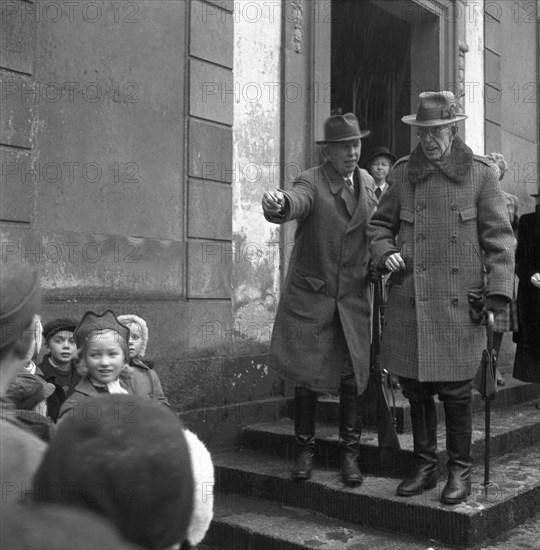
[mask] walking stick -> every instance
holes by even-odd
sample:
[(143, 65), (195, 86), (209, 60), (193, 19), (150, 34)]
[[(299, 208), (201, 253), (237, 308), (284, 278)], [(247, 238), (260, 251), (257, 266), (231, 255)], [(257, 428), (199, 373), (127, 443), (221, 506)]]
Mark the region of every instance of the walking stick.
[(487, 338), (487, 348), (483, 351), (480, 369), (481, 380), (480, 381), (480, 388), (476, 387), (481, 393), (485, 406), (485, 439), (484, 462), (484, 490), (487, 494), (487, 488), (490, 483), (490, 473), (489, 469), (490, 461), (490, 416), (491, 402), (495, 397), (497, 391), (496, 378), (496, 357), (493, 345), (493, 335), (494, 315), (492, 311), (487, 311), (487, 318), (486, 330)]
[(382, 293), (382, 280), (380, 279), (373, 283), (374, 287), (372, 327), (371, 362), (371, 369), (375, 384), (374, 391), (376, 401), (378, 440), (379, 447), (383, 450), (392, 449), (400, 449), (399, 440), (397, 436), (395, 412), (395, 399), (392, 390), (393, 409), (389, 403), (387, 386), (388, 372), (380, 366), (379, 360), (380, 350), (381, 309)]

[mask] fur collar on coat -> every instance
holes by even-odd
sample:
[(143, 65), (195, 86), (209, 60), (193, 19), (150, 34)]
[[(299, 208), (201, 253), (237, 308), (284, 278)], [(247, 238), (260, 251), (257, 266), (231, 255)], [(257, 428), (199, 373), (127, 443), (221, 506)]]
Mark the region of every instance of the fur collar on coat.
[(407, 167), (409, 180), (413, 183), (418, 183), (426, 179), (431, 174), (440, 171), (451, 180), (459, 184), (465, 180), (470, 170), (473, 160), (473, 152), (457, 135), (453, 140), (450, 152), (439, 164), (434, 164), (427, 159), (420, 144), (413, 150), (409, 158)]

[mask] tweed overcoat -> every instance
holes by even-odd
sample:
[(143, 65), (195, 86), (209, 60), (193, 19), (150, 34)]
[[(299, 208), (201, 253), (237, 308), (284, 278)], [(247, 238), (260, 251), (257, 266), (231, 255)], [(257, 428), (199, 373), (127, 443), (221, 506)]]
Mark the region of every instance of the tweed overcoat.
[(377, 210), (372, 217), (369, 228), (371, 256), (378, 267), (382, 267), (388, 255), (400, 251), (406, 266), (405, 270), (391, 274), (381, 348), (381, 364), (394, 374), (422, 381), (458, 381), (474, 378), (486, 340), (485, 328), (472, 322), (469, 315), (468, 292), (472, 291), (512, 298), (515, 242), (496, 169), (481, 157), (476, 155), (456, 136), (449, 154), (436, 166), (427, 160), (420, 145), (411, 154), (396, 163), (390, 176), (395, 184), (382, 196)]
[(368, 220), (376, 204), (368, 195), (365, 188), (371, 177), (366, 171), (357, 167), (354, 176), (359, 192), (357, 203), (352, 205), (349, 201), (352, 196), (344, 186), (344, 179), (328, 162), (303, 172), (294, 182), (291, 190), (285, 191), (287, 206), (284, 216), (265, 216), (271, 222), (282, 223), (292, 220), (298, 221), (288, 269), (276, 315), (270, 350), (270, 366), (291, 382), (318, 392), (335, 393), (339, 390), (342, 369), (348, 348), (356, 379), (359, 394), (366, 388), (369, 372), (370, 330), (370, 307), (367, 229)]

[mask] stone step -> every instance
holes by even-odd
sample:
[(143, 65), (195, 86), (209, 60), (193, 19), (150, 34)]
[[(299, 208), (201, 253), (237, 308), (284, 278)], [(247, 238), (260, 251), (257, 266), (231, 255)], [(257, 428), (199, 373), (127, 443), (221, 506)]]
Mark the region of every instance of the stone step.
[[(493, 409), (506, 408), (522, 403), (540, 399), (540, 386), (536, 384), (530, 384), (521, 382), (506, 374), (505, 379), (505, 386), (499, 387), (497, 394), (491, 405)], [(401, 390), (394, 389), (396, 425), (398, 433), (411, 432), (411, 426), (408, 400), (403, 397)], [(317, 410), (318, 421), (335, 423), (339, 422), (339, 399), (332, 396), (320, 395)], [(368, 401), (368, 396), (365, 397), (363, 420), (365, 425), (375, 425), (373, 410), (369, 412)], [(473, 410), (478, 411), (484, 409), (484, 403), (479, 393), (473, 390)], [(287, 400), (286, 409), (286, 416), (294, 419), (294, 399)], [(439, 421), (444, 420), (443, 404), (435, 398)]]
[[(540, 410), (535, 407), (533, 401), (505, 408), (496, 408), (491, 411), (490, 449), (492, 458), (527, 446), (540, 445)], [(362, 432), (359, 464), (362, 472), (396, 478), (405, 476), (414, 466), (412, 433), (398, 434), (401, 449), (382, 452), (378, 447), (377, 434), (372, 428), (366, 428)], [(279, 421), (248, 426), (242, 431), (242, 446), (247, 449), (262, 451), (286, 460), (292, 457), (294, 440), (294, 425), (290, 419), (284, 418)], [(316, 429), (316, 459), (318, 464), (324, 467), (336, 467), (339, 459), (338, 426), (337, 422), (333, 424), (325, 423), (318, 423)], [(473, 441), (472, 452), (475, 463), (483, 462), (485, 441), (485, 418), (483, 410), (476, 410), (473, 414)], [(446, 463), (444, 426), (440, 426), (438, 432), (438, 445), (441, 465)]]
[[(439, 500), (445, 481), (441, 479), (436, 488), (414, 497), (405, 498), (395, 495), (397, 480), (367, 474), (361, 487), (348, 489), (340, 482), (338, 470), (316, 467), (311, 480), (304, 482), (295, 482), (290, 479), (291, 461), (285, 458), (249, 450), (220, 454), (213, 457), (216, 470), (216, 490), (221, 494), (238, 494), (248, 499), (262, 500), (311, 511), (341, 521), (429, 541), (433, 540), (460, 547), (471, 547), (507, 531), (540, 511), (540, 447), (536, 445), (493, 459), (491, 466), (491, 484), (486, 490), (483, 486), (483, 468), (474, 468), (472, 493), (467, 502), (454, 506), (442, 505)], [(249, 545), (249, 537), (262, 536), (269, 537), (274, 532), (274, 539), (282, 537), (278, 519), (261, 534), (255, 524), (228, 526), (234, 533), (230, 535), (237, 545), (225, 547), (221, 542), (213, 544), (221, 548), (310, 548), (290, 541), (267, 546)], [(224, 522), (217, 517), (213, 533), (223, 536)], [(373, 544), (370, 549), (383, 548)]]
[(218, 493), (215, 500), (214, 519), (204, 541), (206, 545), (223, 550), (255, 549), (260, 550), (401, 550), (426, 550), (426, 543), (409, 537), (395, 535), (352, 523), (343, 522), (318, 513), (283, 505), (246, 498), (238, 495)]

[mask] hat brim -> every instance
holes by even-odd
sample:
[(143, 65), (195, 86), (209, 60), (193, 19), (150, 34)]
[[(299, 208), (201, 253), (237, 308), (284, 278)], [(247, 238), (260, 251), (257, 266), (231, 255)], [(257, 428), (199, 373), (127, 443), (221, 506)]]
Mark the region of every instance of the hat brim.
[(397, 159), (393, 154), (389, 153), (380, 153), (370, 156), (365, 162), (364, 160), (363, 166), (366, 170), (368, 166), (375, 158), (380, 157), (386, 157), (388, 158), (392, 161), (392, 165), (396, 163)]
[(361, 131), (360, 134), (355, 134), (351, 136), (346, 136), (341, 138), (337, 138), (330, 140), (318, 140), (314, 142), (317, 144), (322, 144), (337, 143), (355, 140), (358, 139), (362, 139), (369, 136), (371, 133), (370, 129), (365, 131)]
[(452, 124), (463, 120), (468, 118), (468, 115), (458, 114), (452, 119), (437, 119), (422, 121), (417, 121), (416, 114), (403, 116), (401, 120), (406, 124), (412, 126), (423, 127), (427, 127), (442, 126)]

